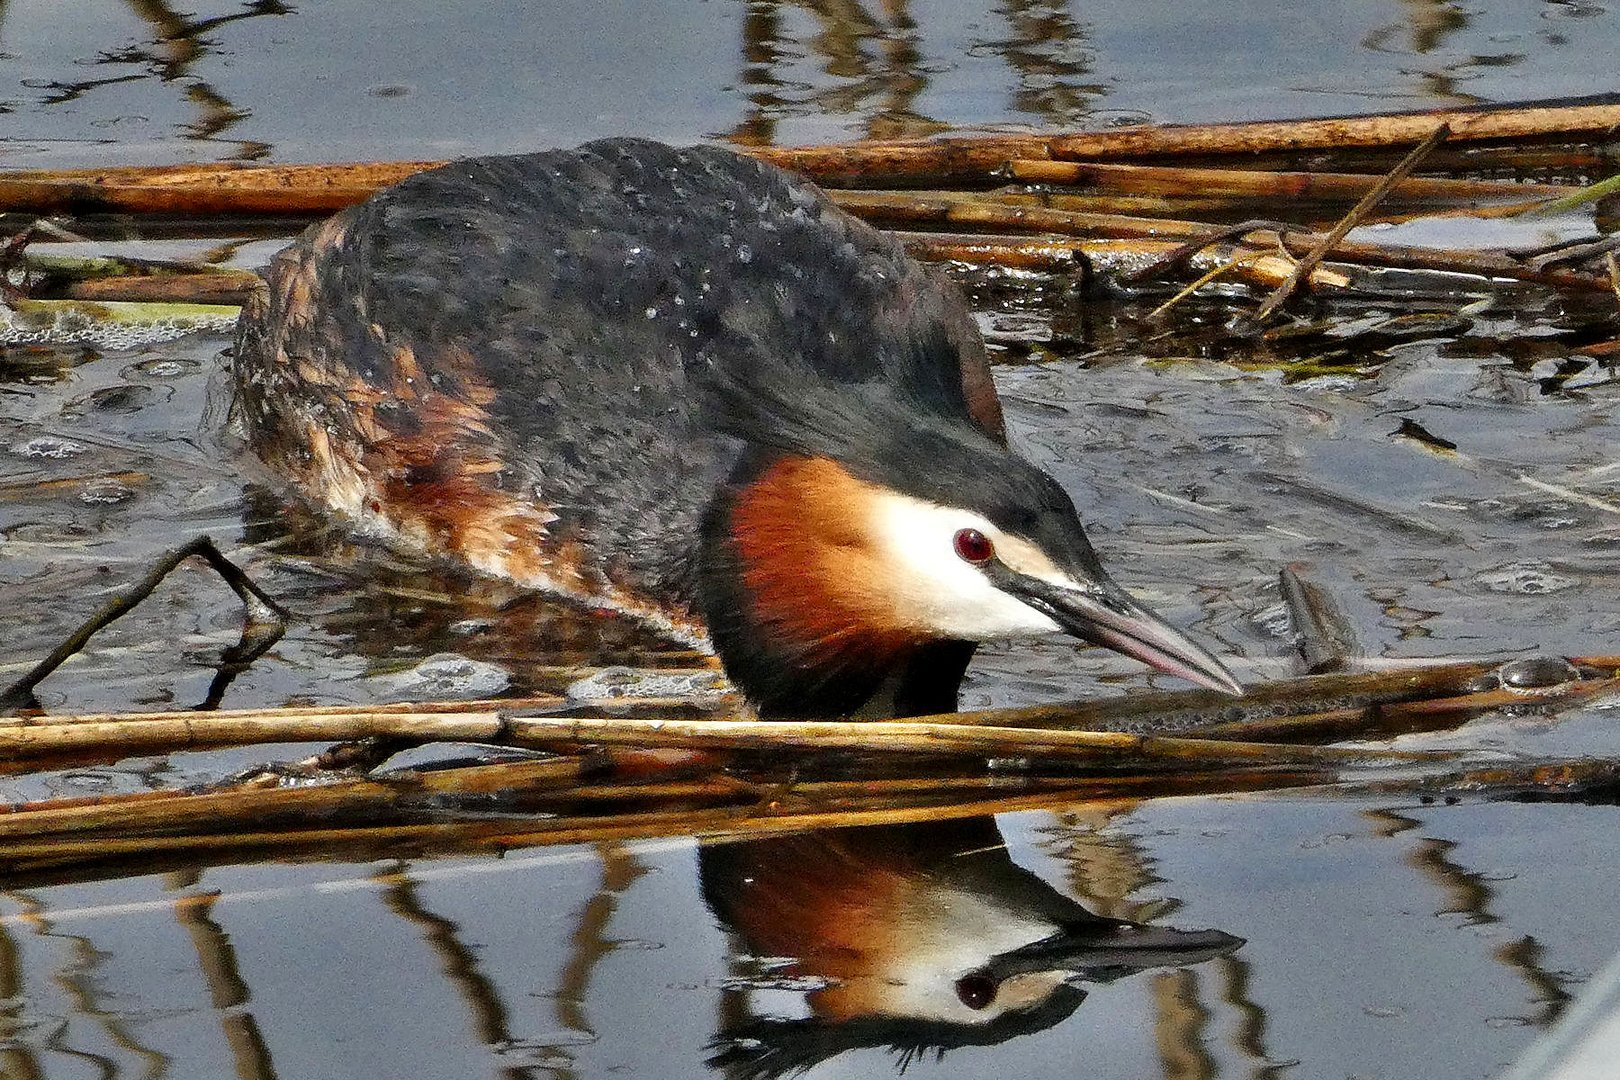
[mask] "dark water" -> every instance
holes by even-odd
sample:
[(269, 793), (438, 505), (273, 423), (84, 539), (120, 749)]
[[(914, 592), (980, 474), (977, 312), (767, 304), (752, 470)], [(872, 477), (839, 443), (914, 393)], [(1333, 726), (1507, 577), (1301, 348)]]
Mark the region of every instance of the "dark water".
[[(0, 1077), (323, 1077), (892, 1075), (1157, 1077), (1489, 1077), (1517, 1055), (1620, 944), (1612, 902), (1619, 855), (1614, 807), (1276, 795), (1074, 805), (971, 822), (704, 847), (689, 839), (411, 861), (210, 867), (88, 883), (0, 882)], [(1308, 115), (1614, 91), (1620, 12), (1611, 3), (1445, 2), (1182, 5), (641, 3), (575, 5), (387, 3), (15, 2), (0, 5), (0, 165), (53, 166), (262, 157), (279, 160), (430, 157), (533, 148), (614, 133), (810, 142), (873, 134)], [(1287, 376), (1186, 318), (1166, 332), (1131, 303), (1078, 303), (1062, 283), (971, 279), (1018, 442), (1073, 493), (1116, 576), (1258, 680), (1291, 672), (1276, 569), (1294, 563), (1334, 599), (1361, 654), (1394, 661), (1526, 651), (1619, 652), (1620, 483), (1611, 371), (1571, 351), (1612, 325), (1611, 308), (1462, 282), (1453, 294), (1366, 304), (1359, 334), (1278, 351), (1314, 366)], [(571, 664), (691, 662), (641, 630), (354, 548), (288, 503), (205, 418), (225, 336), (7, 349), (0, 366), (0, 681), (14, 677), (166, 546), (209, 532), (301, 616), (286, 639), (225, 691), (225, 705), (372, 700), (555, 686)], [(50, 712), (194, 705), (204, 700), (240, 614), (219, 584), (189, 568), (40, 688)], [(1122, 659), (1055, 641), (989, 648), (975, 667), (966, 701), (1000, 705), (1163, 684)], [(7, 798), (139, 789), (213, 775), (272, 753), (263, 749), (0, 781)], [(1598, 705), (1561, 718), (1486, 717), (1455, 738), (1474, 747), (1615, 754), (1614, 711)], [(118, 250), (260, 266), (281, 240), (123, 243)], [(419, 681), (424, 659), (449, 652), (470, 659), (451, 688)], [(1161, 928), (1131, 955), (1089, 913)], [(1458, 446), (1449, 454), (1397, 434), (1408, 420)], [(1066, 936), (1034, 964), (1007, 960), (1057, 928)], [(1247, 943), (1171, 933), (1219, 930)]]

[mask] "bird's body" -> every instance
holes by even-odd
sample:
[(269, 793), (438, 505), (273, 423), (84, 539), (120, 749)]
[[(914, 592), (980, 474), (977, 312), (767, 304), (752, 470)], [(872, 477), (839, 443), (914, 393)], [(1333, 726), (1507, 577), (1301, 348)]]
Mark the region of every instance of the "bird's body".
[[(1095, 566), (1066, 496), (1046, 477), (1007, 451), (982, 344), (959, 294), (883, 235), (838, 210), (810, 183), (728, 151), (616, 138), (573, 150), (466, 161), (415, 176), (313, 229), (275, 260), (266, 292), (243, 315), (236, 356), (237, 408), (255, 450), (318, 501), (397, 541), (519, 582), (617, 607), (687, 639), (711, 638), (733, 677), (769, 715), (893, 715), (950, 709), (974, 640), (1053, 624), (981, 581), (994, 567), (948, 566), (950, 539), (966, 531), (1010, 529), (1060, 565)], [(946, 522), (946, 556), (920, 558), (894, 532), (928, 527), (931, 510), (961, 505), (973, 521)], [(984, 600), (967, 614), (938, 604), (938, 573)]]

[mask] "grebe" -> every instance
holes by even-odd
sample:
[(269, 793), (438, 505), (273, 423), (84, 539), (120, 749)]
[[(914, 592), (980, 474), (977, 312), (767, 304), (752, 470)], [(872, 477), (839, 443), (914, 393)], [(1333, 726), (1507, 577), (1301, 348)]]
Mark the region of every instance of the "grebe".
[(394, 541), (530, 586), (606, 604), (689, 640), (711, 642), (729, 677), (764, 717), (891, 717), (950, 711), (977, 641), (1062, 630), (1212, 688), (1242, 692), (1218, 660), (1130, 598), (1100, 567), (1070, 499), (1053, 480), (1009, 450), (983, 344), (958, 291), (907, 256), (897, 242), (838, 209), (808, 181), (727, 150), (615, 138), (569, 150), (465, 160), (413, 176), (318, 225), (273, 260), (266, 290), (244, 308), (235, 354), (236, 406), (255, 451), (315, 499)]

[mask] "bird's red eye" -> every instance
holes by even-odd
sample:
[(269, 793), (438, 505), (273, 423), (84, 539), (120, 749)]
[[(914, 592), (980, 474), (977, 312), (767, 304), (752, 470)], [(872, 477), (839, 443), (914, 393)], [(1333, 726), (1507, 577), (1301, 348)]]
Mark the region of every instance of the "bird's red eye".
[(994, 557), (994, 547), (990, 539), (977, 529), (966, 528), (958, 531), (954, 538), (954, 548), (959, 557), (972, 564), (984, 564)]
[(957, 980), (954, 987), (959, 1000), (969, 1008), (977, 1011), (985, 1009), (994, 1002), (999, 988), (992, 978), (983, 974), (970, 974)]

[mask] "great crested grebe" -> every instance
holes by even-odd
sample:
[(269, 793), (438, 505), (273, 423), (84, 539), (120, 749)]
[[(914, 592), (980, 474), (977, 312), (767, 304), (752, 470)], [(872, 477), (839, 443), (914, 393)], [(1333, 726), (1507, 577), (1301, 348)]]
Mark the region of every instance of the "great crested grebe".
[(317, 500), (398, 543), (458, 559), (488, 574), (620, 609), (681, 637), (711, 641), (730, 678), (765, 717), (903, 716), (950, 710), (977, 641), (1061, 630), (1220, 691), (1242, 690), (1218, 660), (1129, 597), (1100, 567), (1070, 499), (1053, 480), (1009, 450), (981, 339), (956, 288), (906, 255), (897, 242), (838, 209), (808, 181), (727, 150), (618, 138), (561, 151), (466, 160), (413, 176), (313, 228), (272, 262), (268, 290), (245, 308), (236, 349), (237, 407), (255, 450)]

